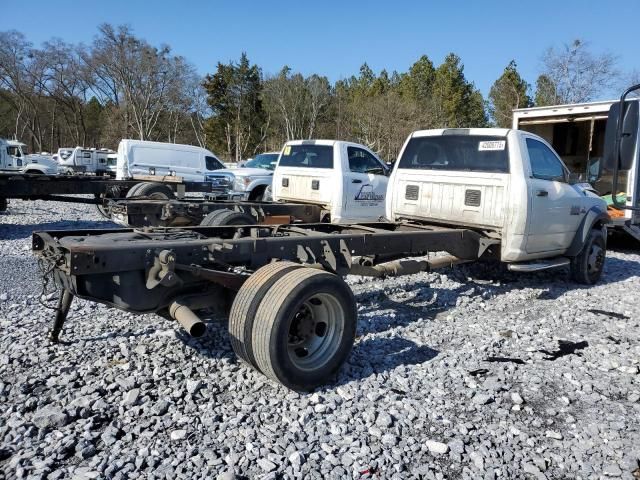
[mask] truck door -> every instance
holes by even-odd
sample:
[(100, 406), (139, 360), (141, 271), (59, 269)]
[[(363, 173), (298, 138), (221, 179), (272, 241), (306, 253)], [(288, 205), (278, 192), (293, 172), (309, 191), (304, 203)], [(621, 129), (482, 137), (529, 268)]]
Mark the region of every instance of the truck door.
[(572, 241), (586, 210), (585, 197), (573, 186), (568, 183), (568, 170), (550, 147), (541, 141), (527, 136), (525, 141), (531, 173), (528, 183), (529, 212), (528, 213), (526, 253), (536, 253), (558, 251), (567, 249)]
[(346, 146), (346, 156), (348, 164), (343, 166), (344, 170), (343, 180), (345, 193), (343, 218), (347, 221), (376, 221), (385, 214), (385, 198), (388, 180), (386, 166), (370, 152), (362, 148), (354, 146)]

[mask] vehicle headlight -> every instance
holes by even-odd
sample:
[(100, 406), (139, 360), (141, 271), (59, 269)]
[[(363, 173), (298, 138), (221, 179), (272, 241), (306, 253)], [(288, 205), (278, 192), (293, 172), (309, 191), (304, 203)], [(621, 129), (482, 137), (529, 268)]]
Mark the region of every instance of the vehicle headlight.
[(253, 178), (248, 176), (239, 176), (241, 177), (236, 176), (234, 182), (234, 190), (238, 191), (242, 191), (246, 190), (246, 189), (253, 180)]

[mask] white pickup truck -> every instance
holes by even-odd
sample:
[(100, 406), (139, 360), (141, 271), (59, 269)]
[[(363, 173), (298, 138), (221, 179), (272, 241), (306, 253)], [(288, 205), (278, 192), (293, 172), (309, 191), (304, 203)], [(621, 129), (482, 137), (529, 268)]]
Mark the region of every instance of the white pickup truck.
[[(574, 183), (569, 171), (549, 144), (536, 135), (523, 131), (503, 129), (441, 129), (414, 132), (406, 142), (391, 176), (386, 208), (388, 219), (395, 222), (404, 220), (474, 228), (500, 241), (500, 260), (508, 263), (511, 270), (531, 271), (572, 264), (575, 275), (583, 275), (582, 280), (592, 284), (599, 276), (604, 260), (606, 244), (607, 205), (587, 183)], [(587, 264), (581, 256), (581, 251), (586, 256)]]
[(287, 142), (282, 151), (274, 175), (272, 187), (272, 196), (274, 201), (281, 201), (305, 203), (320, 205), (326, 210), (323, 221), (334, 223), (342, 223), (376, 221), (384, 216), (385, 198), (390, 168), (365, 146), (355, 143), (333, 140), (299, 140)]
[(253, 158), (237, 166), (219, 170), (208, 176), (214, 184), (212, 191), (217, 195), (217, 198), (238, 201), (261, 201), (265, 199), (265, 191), (271, 186), (274, 169), (280, 152), (266, 152), (257, 155)]

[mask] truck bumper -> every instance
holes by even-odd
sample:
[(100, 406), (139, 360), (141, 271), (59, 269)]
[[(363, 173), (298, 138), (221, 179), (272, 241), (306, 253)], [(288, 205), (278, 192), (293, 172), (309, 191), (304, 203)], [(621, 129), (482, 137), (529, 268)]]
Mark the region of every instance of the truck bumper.
[(248, 200), (249, 192), (244, 191), (222, 190), (213, 190), (208, 196), (213, 199), (218, 200), (244, 201)]

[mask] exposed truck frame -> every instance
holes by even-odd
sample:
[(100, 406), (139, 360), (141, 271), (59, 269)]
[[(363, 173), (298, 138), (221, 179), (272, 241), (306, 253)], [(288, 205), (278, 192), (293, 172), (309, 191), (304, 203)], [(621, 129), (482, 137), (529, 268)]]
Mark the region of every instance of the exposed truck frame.
[[(24, 174), (0, 174), (0, 212), (7, 209), (8, 199), (43, 200), (102, 205), (104, 198), (124, 198), (135, 185), (145, 184), (154, 186), (153, 190), (163, 193), (163, 198), (173, 197), (175, 193), (180, 196), (187, 192), (211, 192), (211, 186), (210, 182), (183, 182), (180, 177), (167, 177), (139, 176), (129, 180), (117, 180), (107, 177), (82, 175), (70, 176), (65, 175), (51, 176)], [(84, 198), (70, 195), (94, 195), (94, 198)]]
[[(375, 276), (408, 274), (475, 260), (484, 255), (495, 254), (500, 241), (473, 230), (405, 222), (400, 224), (382, 223), (348, 225), (320, 224), (265, 226), (194, 227), (178, 229), (48, 231), (33, 233), (33, 249), (51, 268), (46, 272), (62, 290), (50, 338), (58, 341), (74, 295), (137, 313), (153, 312), (176, 319), (192, 336), (202, 335), (206, 328), (194, 311), (209, 308), (225, 311), (225, 300), (236, 296), (229, 317), (233, 347), (240, 358), (290, 389), (307, 390), (327, 381), (327, 375), (334, 373), (347, 357), (355, 336), (355, 303), (351, 291), (341, 278), (348, 273)], [(254, 319), (265, 315), (271, 318), (264, 323), (272, 326), (260, 334), (252, 334)], [(449, 252), (448, 256), (427, 260), (398, 260), (406, 257), (426, 255), (430, 252)], [(294, 303), (284, 308), (282, 301), (267, 302), (264, 297), (278, 293)], [(282, 308), (308, 311), (309, 315), (297, 314), (294, 325), (288, 325), (289, 314)], [(324, 345), (322, 340), (337, 328), (339, 344)], [(279, 362), (276, 357), (294, 348), (294, 352)], [(262, 311), (270, 304), (273, 310)]]
[(104, 205), (105, 210), (111, 219), (120, 225), (134, 227), (169, 227), (207, 225), (211, 226), (261, 224), (319, 223), (327, 213), (320, 205), (286, 202), (238, 201), (192, 198), (166, 200), (160, 199), (141, 199), (107, 200)]

